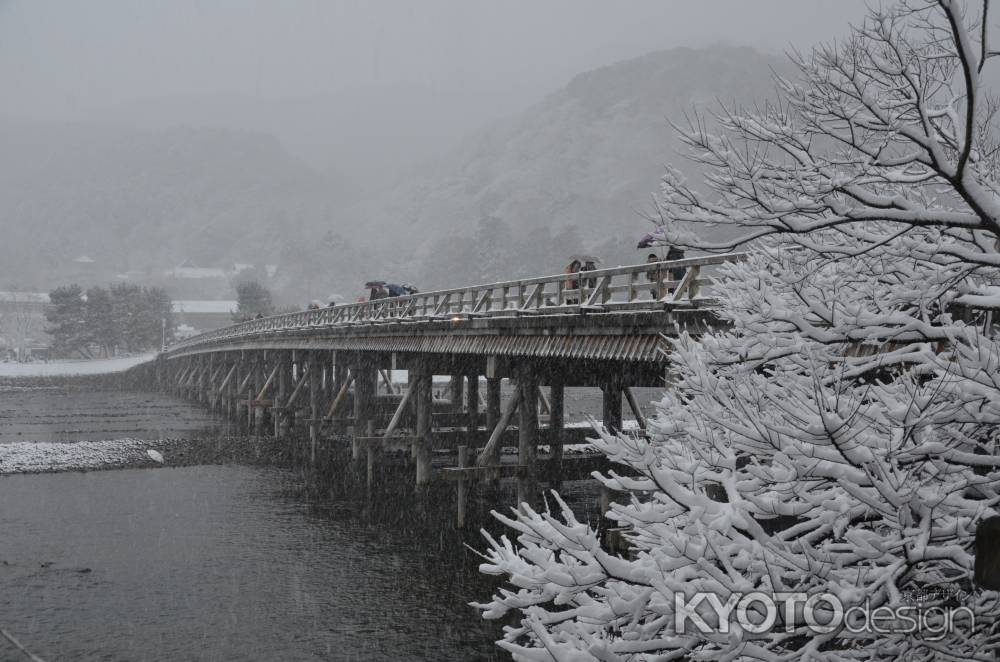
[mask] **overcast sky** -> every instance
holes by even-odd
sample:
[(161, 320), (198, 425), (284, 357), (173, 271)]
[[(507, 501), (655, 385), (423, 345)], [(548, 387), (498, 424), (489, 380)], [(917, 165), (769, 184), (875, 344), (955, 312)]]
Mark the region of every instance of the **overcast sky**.
[(655, 50), (720, 43), (751, 46), (774, 52), (843, 34), (849, 22), (862, 18), (863, 0), (156, 0), (0, 0), (0, 65), (5, 113), (12, 116), (109, 122), (158, 127), (182, 124), (258, 129), (277, 134), (290, 149), (324, 168), (373, 170), (390, 158), (396, 165), (428, 157), (479, 125), (521, 110), (567, 82), (576, 73)]

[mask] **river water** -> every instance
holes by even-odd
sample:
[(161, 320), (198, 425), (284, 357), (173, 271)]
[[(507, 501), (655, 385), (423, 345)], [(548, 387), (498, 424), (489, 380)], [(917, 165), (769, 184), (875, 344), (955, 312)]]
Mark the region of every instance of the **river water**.
[[(238, 466), (204, 466), (96, 472), (9, 476), (0, 481), (0, 624), (44, 660), (502, 660), (493, 644), (497, 626), (482, 621), (467, 602), (489, 596), (491, 581), (476, 574), (475, 561), (467, 551), (426, 539), (413, 540), (410, 533), (359, 518), (360, 507), (349, 502), (313, 504), (298, 491), (299, 477), (286, 470)], [(0, 643), (0, 660), (14, 659), (14, 655)]]
[[(217, 464), (143, 469), (0, 476), (0, 625), (46, 662), (62, 660), (136, 661), (141, 660), (442, 660), (469, 661), (510, 659), (494, 645), (502, 625), (482, 620), (468, 602), (487, 599), (499, 583), (477, 571), (480, 559), (465, 545), (481, 550), (485, 545), (476, 530), (455, 531), (453, 489), (446, 486), (422, 501), (414, 498), (410, 473), (402, 472), (394, 489), (371, 495), (338, 478), (318, 478), (300, 469)], [(172, 398), (52, 387), (0, 392), (0, 443), (19, 441), (184, 437), (211, 433), (204, 410)], [(593, 516), (593, 486), (567, 484), (567, 494), (587, 516)], [(20, 654), (0, 638), (0, 662), (18, 660)], [(478, 512), (513, 503), (513, 494), (504, 494), (500, 502), (479, 503)]]

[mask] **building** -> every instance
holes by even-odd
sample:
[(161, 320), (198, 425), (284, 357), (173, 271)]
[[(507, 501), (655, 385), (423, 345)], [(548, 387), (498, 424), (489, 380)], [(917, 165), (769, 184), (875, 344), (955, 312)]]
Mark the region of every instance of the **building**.
[(175, 300), (172, 307), (178, 327), (179, 335), (203, 332), (223, 327), (232, 324), (232, 315), (237, 309), (238, 305), (235, 300)]
[(51, 305), (48, 293), (1, 291), (0, 296), (0, 360), (13, 360), (24, 361), (42, 357), (50, 344), (50, 339), (46, 331), (47, 322), (45, 316), (46, 309)]

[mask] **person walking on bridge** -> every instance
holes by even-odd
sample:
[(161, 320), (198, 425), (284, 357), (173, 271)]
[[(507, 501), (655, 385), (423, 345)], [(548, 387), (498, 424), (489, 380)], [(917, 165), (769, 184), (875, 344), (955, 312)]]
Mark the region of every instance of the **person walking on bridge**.
[[(683, 249), (677, 247), (671, 246), (668, 250), (666, 258), (669, 261), (681, 260), (685, 259), (685, 254)], [(679, 267), (670, 269), (670, 279), (678, 284), (683, 280), (687, 272), (687, 267)], [(670, 288), (669, 293), (673, 293), (675, 288)]]
[(580, 260), (572, 259), (568, 265), (564, 269), (564, 273), (568, 276), (564, 282), (564, 289), (573, 291), (576, 295), (565, 299), (566, 303), (571, 305), (579, 303), (578, 292), (580, 283), (579, 278), (572, 277), (580, 272), (581, 266)]
[[(659, 268), (653, 268), (646, 272), (646, 280), (653, 284), (652, 290), (650, 288), (651, 297), (654, 301), (659, 299), (660, 297), (659, 293), (663, 276)], [(647, 264), (653, 264), (661, 261), (656, 253), (649, 253), (646, 260)]]

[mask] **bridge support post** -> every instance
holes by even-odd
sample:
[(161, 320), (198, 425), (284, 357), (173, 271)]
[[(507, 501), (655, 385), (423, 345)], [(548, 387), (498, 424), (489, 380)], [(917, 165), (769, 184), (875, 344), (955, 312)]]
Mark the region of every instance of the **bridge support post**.
[(558, 490), (562, 480), (564, 431), (564, 383), (561, 376), (554, 376), (550, 385), (550, 407), (549, 440), (551, 452), (553, 473), (553, 480)]
[(256, 412), (253, 403), (253, 396), (257, 395), (257, 391), (263, 382), (263, 378), (260, 373), (263, 372), (262, 358), (258, 352), (257, 358), (250, 370), (250, 379), (247, 383), (247, 390), (246, 394), (247, 402), (247, 434), (259, 433), (254, 424), (254, 416)]
[(621, 378), (617, 376), (610, 378), (602, 387), (603, 391), (603, 413), (602, 417), (605, 428), (612, 433), (616, 433), (622, 431), (622, 405), (623, 401), (622, 394), (623, 387)]
[(260, 399), (266, 396), (267, 381), (270, 365), (274, 359), (274, 353), (265, 351), (260, 362), (255, 385), (252, 397), (254, 401), (254, 431), (256, 436), (262, 436), (264, 431), (266, 410), (260, 403)]
[(521, 402), (519, 410), (518, 461), (523, 468), (517, 482), (518, 507), (523, 504), (533, 505), (537, 490), (537, 453), (538, 431), (538, 386), (537, 375), (527, 366), (522, 366), (518, 373), (518, 385), (521, 395)]
[(416, 428), (415, 432), (417, 439), (415, 446), (416, 484), (419, 487), (430, 483), (432, 474), (431, 447), (430, 449), (433, 404), (432, 375), (426, 364), (422, 363), (414, 373), (413, 385), (415, 389), (416, 421)]
[(313, 352), (308, 359), (308, 380), (310, 417), (309, 426), (310, 448), (310, 463), (315, 465), (320, 423), (319, 419), (320, 413), (319, 408), (322, 364), (316, 357)]
[(288, 379), (291, 375), (291, 364), (286, 353), (282, 352), (277, 354), (276, 359), (278, 363), (277, 380), (272, 408), (273, 433), (276, 439), (282, 438), (287, 430), (287, 420), (284, 409), (287, 396)]
[(197, 402), (208, 404), (210, 396), (209, 393), (211, 386), (212, 372), (214, 368), (214, 354), (208, 354), (203, 360), (203, 370), (199, 382), (197, 397)]
[[(334, 352), (334, 387), (333, 392), (339, 394), (344, 384), (348, 378), (348, 366), (343, 360), (343, 353)], [(331, 433), (335, 435), (343, 434), (345, 426), (339, 422), (331, 422)]]
[[(487, 429), (492, 431), (497, 425), (500, 419), (501, 411), (501, 394), (502, 378), (487, 377), (486, 411), (486, 425)], [(489, 459), (489, 464), (496, 464), (499, 459), (499, 446), (494, 457)]]
[(479, 422), (479, 378), (478, 374), (471, 374), (467, 376), (466, 401), (466, 428), (468, 444), (473, 444), (477, 434)]
[(242, 382), (243, 375), (242, 356), (238, 355), (234, 358), (235, 368), (233, 378), (227, 388), (225, 403), (227, 418), (231, 421), (238, 416), (238, 408), (237, 404), (238, 392), (238, 385)]
[(355, 379), (354, 422), (352, 446), (352, 460), (361, 461), (361, 445), (355, 440), (362, 436), (374, 436), (374, 423), (373, 410), (377, 385), (377, 371), (370, 357), (361, 354), (355, 366)]
[[(457, 483), (457, 524), (458, 528), (464, 528), (466, 523), (467, 515), (467, 507), (469, 486), (467, 481), (460, 479)], [(457, 459), (459, 468), (465, 468), (469, 466), (469, 447), (461, 444), (458, 448), (458, 454)]]
[(462, 374), (452, 374), (450, 379), (449, 390), (450, 411), (453, 413), (461, 413), (463, 406), (463, 384), (464, 380)]

